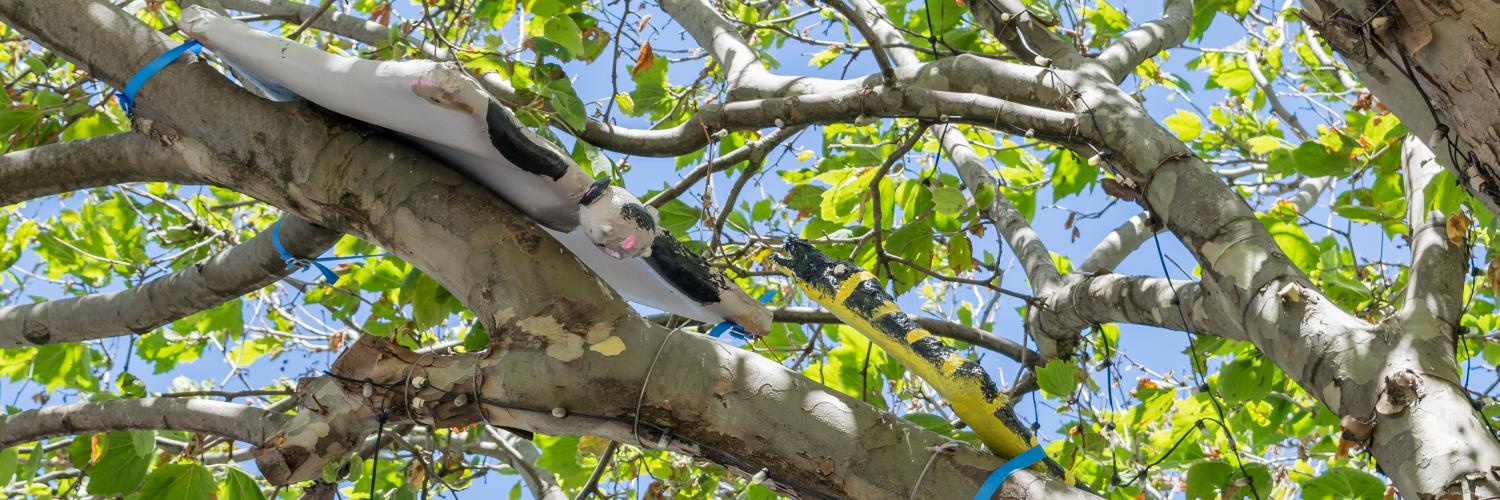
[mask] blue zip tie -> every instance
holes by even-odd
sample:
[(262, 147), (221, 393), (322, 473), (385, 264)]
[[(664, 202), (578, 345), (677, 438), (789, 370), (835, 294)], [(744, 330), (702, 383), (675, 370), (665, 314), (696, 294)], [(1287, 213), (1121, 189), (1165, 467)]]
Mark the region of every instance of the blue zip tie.
[(169, 50), (151, 61), (130, 78), (123, 91), (117, 93), (122, 108), (128, 116), (133, 116), (134, 101), (137, 94), (144, 85), (148, 81), (157, 73), (174, 62), (186, 52), (190, 51), (195, 54), (200, 53), (203, 47), (197, 40), (189, 39), (188, 41)]
[(1046, 456), (1045, 452), (1040, 445), (1031, 448), (1014, 458), (1001, 465), (1001, 467), (992, 472), (975, 495), (975, 500), (988, 500), (997, 494), (1003, 483), (1015, 472), (1021, 469), (1027, 468), (1043, 460)]
[[(722, 321), (714, 326), (708, 333), (709, 337), (720, 338), (724, 333), (728, 333), (734, 338), (739, 340), (748, 341), (753, 340), (754, 336), (738, 324), (728, 321)], [(759, 301), (763, 304), (767, 304), (774, 298), (776, 294), (775, 290), (771, 290), (763, 294)]]
[(283, 244), (279, 233), (282, 220), (278, 219), (271, 229), (273, 243), (276, 251), (285, 262), (288, 269), (302, 270), (311, 265), (318, 269), (329, 285), (337, 284), (341, 277), (321, 262), (333, 262), (391, 256), (390, 253), (359, 255), (342, 257), (298, 258), (290, 253)]

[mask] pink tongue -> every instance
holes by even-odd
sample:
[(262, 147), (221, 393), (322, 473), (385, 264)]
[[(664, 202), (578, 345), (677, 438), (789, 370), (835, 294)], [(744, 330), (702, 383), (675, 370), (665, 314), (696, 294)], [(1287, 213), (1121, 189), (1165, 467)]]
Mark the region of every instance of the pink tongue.
[(622, 244), (622, 248), (626, 251), (630, 251), (635, 245), (637, 241), (635, 235), (630, 235), (625, 238)]

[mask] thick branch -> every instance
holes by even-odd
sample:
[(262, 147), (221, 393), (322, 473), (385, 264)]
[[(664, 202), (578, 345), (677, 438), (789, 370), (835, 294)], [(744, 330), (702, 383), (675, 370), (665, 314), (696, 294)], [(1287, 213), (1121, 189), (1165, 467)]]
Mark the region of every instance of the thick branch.
[(1106, 78), (1115, 83), (1121, 82), (1133, 72), (1135, 68), (1148, 59), (1163, 51), (1177, 46), (1184, 42), (1189, 34), (1192, 21), (1193, 8), (1191, 0), (1166, 0), (1163, 18), (1146, 23), (1125, 33), (1116, 41), (1099, 54), (1093, 62), (1104, 72)]
[(729, 22), (706, 0), (663, 0), (659, 5), (688, 32), (693, 39), (717, 61), (730, 88), (730, 98), (737, 98), (734, 91), (741, 87), (753, 87), (770, 75), (754, 48), (750, 47)]
[(234, 403), (194, 399), (170, 398), (145, 398), (116, 400), (93, 403), (78, 403), (48, 407), (0, 417), (0, 448), (50, 437), (90, 433), (135, 430), (181, 430), (215, 435), (261, 446), (275, 430), (291, 419), (285, 415)]
[[(216, 256), (135, 288), (118, 292), (102, 293), (40, 303), (0, 307), (0, 348), (84, 341), (134, 333), (146, 333), (164, 324), (213, 307), (264, 287), (291, 273), (274, 247), (271, 234), (265, 232)], [(313, 257), (326, 251), (339, 238), (340, 233), (311, 225), (294, 217), (283, 217), (281, 237), (289, 252), (300, 257)]]
[(967, 123), (994, 128), (1004, 128), (1013, 133), (1032, 131), (1039, 137), (1050, 137), (1063, 142), (1089, 132), (1081, 127), (1076, 114), (1034, 107), (976, 94), (930, 90), (908, 87), (893, 88), (879, 87), (792, 97), (762, 99), (707, 106), (700, 110), (701, 120), (712, 128), (747, 129), (810, 123), (848, 122), (878, 117), (901, 117), (943, 122)]
[[(1152, 277), (1111, 274), (1075, 274), (1066, 276), (1066, 284), (1047, 297), (1046, 303), (1029, 310), (1027, 322), (1036, 333), (1060, 343), (1072, 341), (1079, 331), (1093, 325), (1113, 323), (1137, 324), (1244, 341), (1247, 335), (1215, 302), (1207, 299), (1198, 283)], [(1051, 355), (1046, 343), (1038, 341), (1043, 355)]]
[(82, 189), (134, 182), (204, 183), (206, 179), (193, 171), (192, 166), (177, 153), (145, 135), (136, 133), (123, 133), (107, 136), (35, 147), (0, 156), (0, 207), (32, 199)]
[[(1442, 169), (1428, 148), (1413, 136), (1408, 136), (1403, 143), (1402, 164), (1405, 174), (1410, 245), (1412, 249), (1410, 272), (1401, 310), (1399, 314), (1407, 323), (1429, 319), (1443, 325), (1457, 325), (1463, 311), (1464, 275), (1467, 270), (1468, 248), (1449, 239), (1447, 231), (1447, 218), (1439, 211), (1426, 212), (1425, 188)], [(1465, 239), (1473, 237), (1466, 234)]]

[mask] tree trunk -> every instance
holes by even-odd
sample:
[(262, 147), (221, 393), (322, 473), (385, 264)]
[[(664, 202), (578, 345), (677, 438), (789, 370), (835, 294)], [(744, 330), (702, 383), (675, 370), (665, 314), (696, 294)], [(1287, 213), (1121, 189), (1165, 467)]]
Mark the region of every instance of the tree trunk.
[(1435, 153), (1440, 162), (1452, 171), (1460, 184), (1495, 213), (1500, 215), (1500, 28), (1500, 10), (1492, 0), (1308, 0), (1304, 5), (1309, 12), (1303, 19), (1314, 27), (1375, 96)]

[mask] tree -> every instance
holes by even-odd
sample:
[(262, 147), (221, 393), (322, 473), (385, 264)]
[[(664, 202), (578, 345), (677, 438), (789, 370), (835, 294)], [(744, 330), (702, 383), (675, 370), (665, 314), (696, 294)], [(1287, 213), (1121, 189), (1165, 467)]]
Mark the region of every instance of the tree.
[[(1159, 19), (1137, 25), (1110, 4), (831, 0), (811, 5), (663, 0), (659, 11), (632, 2), (423, 2), (410, 22), (390, 2), (306, 5), (285, 0), (211, 0), (198, 3), (247, 14), (307, 43), (377, 58), (458, 58), (496, 96), (597, 175), (625, 177), (627, 156), (676, 157), (685, 175), (650, 198), (674, 227), (753, 294), (778, 289), (777, 330), (763, 342), (738, 350), (693, 333), (670, 318), (643, 318), (496, 196), (397, 141), (305, 104), (262, 101), (202, 62), (171, 65), (144, 88), (130, 121), (106, 94), (171, 46), (176, 3), (0, 0), (11, 108), (0, 115), (8, 153), (0, 159), (0, 204), (15, 205), (0, 216), (6, 283), (0, 330), (0, 375), (45, 386), (32, 410), (11, 409), (0, 423), (0, 446), (63, 438), (0, 452), (0, 476), (16, 493), (44, 489), (188, 496), (209, 491), (254, 497), (273, 485), (329, 497), (342, 479), (347, 494), (462, 486), (497, 467), (518, 472), (531, 493), (552, 498), (654, 477), (647, 494), (892, 498), (969, 496), (1003, 460), (971, 447), (942, 444), (973, 439), (915, 379), (775, 279), (763, 258), (781, 235), (799, 235), (880, 275), (903, 301), (922, 304), (928, 328), (961, 347), (1013, 357), (1025, 371), (1008, 392), (1058, 402), (1059, 437), (1046, 450), (1095, 492), (1133, 497), (1184, 488), (1189, 496), (1381, 497), (1388, 483), (1407, 498), (1500, 494), (1494, 398), (1467, 385), (1474, 361), (1492, 370), (1500, 350), (1492, 341), (1495, 278), (1466, 280), (1471, 261), (1495, 234), (1493, 217), (1443, 177), (1417, 135), (1365, 93), (1298, 21), (1298, 10), (1241, 2), (1167, 0)], [(299, 351), (337, 354), (325, 369), (248, 391), (146, 387), (129, 368), (135, 357), (164, 373), (201, 356), (206, 344), (222, 350), (235, 378)], [(1122, 324), (1188, 332), (1189, 376), (1145, 370), (1132, 389), (1121, 377)], [(290, 275), (266, 232), (273, 220), (295, 255), (394, 253), (343, 267), (339, 283), (310, 283)], [(1079, 225), (1132, 203), (1143, 210), (1104, 235), (1078, 266), (1053, 250), (1082, 237)], [(1145, 275), (1114, 271), (1160, 230), (1174, 237), (1198, 268), (1173, 272), (1160, 242)], [(799, 76), (772, 57), (783, 44), (820, 49), (807, 63), (829, 74), (839, 60), (872, 69), (856, 79)], [(1005, 483), (1006, 498), (1091, 495), (1025, 470)], [(547, 349), (566, 335), (616, 336), (624, 350), (561, 360)], [(1235, 21), (1244, 35), (1222, 48), (1191, 47), (1195, 55), (1176, 75), (1171, 50)], [(1054, 202), (1093, 200), (1098, 211), (1070, 211), (1062, 231), (1040, 224), (1037, 196), (1051, 191)], [(586, 104), (572, 82), (609, 65), (611, 93)], [(1022, 332), (995, 332), (999, 299), (1015, 300)], [(1003, 289), (1007, 258), (1020, 265), (1028, 292)], [(1147, 108), (1173, 95), (1189, 106), (1158, 121)], [(204, 465), (254, 458), (260, 476)], [(1383, 256), (1392, 239), (1411, 249), (1401, 264)], [(806, 132), (822, 133), (819, 149), (791, 146)], [(702, 68), (685, 87), (671, 65)], [(712, 181), (721, 172), (734, 181), (722, 200)], [(47, 198), (81, 189), (75, 207)], [(754, 181), (780, 193), (758, 197), (745, 189)], [(52, 392), (81, 401), (48, 405)], [(218, 401), (262, 397), (260, 406)], [(1005, 245), (986, 250), (992, 230)]]

